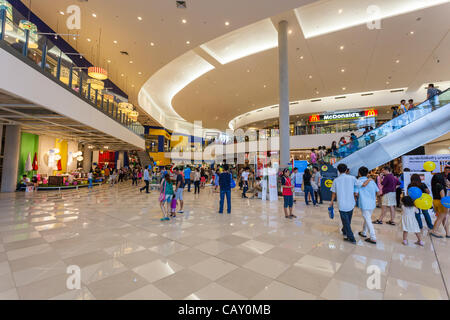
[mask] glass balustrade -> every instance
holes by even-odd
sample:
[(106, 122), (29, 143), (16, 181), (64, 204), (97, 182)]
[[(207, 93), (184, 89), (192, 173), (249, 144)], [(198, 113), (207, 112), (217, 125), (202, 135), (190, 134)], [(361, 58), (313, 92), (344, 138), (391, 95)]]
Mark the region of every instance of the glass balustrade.
[(110, 98), (107, 101), (104, 96), (102, 101), (102, 90), (94, 88), (90, 82), (85, 68), (81, 68), (75, 64), (71, 58), (63, 52), (51, 41), (52, 37), (45, 36), (38, 33), (34, 34), (27, 30), (19, 26), (21, 20), (27, 19), (14, 9), (13, 20), (8, 18), (5, 10), (0, 10), (0, 41), (15, 50), (16, 55), (26, 57), (30, 63), (38, 66), (42, 73), (52, 77), (82, 99), (114, 120), (120, 123), (131, 131), (140, 136), (144, 136), (144, 127), (139, 123), (130, 119), (118, 111), (118, 103)]

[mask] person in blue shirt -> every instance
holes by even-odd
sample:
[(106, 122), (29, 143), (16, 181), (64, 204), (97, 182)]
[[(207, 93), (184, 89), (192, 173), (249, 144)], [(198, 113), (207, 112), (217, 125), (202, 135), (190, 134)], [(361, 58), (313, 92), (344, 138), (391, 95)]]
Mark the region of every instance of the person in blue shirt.
[(220, 197), (220, 203), (219, 214), (223, 214), (224, 200), (226, 195), (227, 201), (227, 213), (230, 214), (231, 212), (231, 184), (232, 176), (230, 172), (228, 171), (229, 167), (226, 163), (223, 167), (223, 172), (219, 175)]
[(432, 111), (434, 111), (437, 103), (439, 106), (439, 98), (437, 97), (441, 92), (440, 90), (434, 87), (434, 84), (430, 84), (428, 85), (427, 94), (427, 99), (431, 105), (432, 107)]
[(185, 170), (184, 168), (184, 173), (185, 185), (187, 185), (187, 191), (190, 192), (191, 190), (191, 181), (190, 177), (191, 173), (191, 168), (188, 166), (186, 166)]
[(149, 173), (148, 166), (146, 166), (144, 172), (143, 178), (145, 183), (145, 186), (139, 189), (141, 193), (145, 188), (146, 192), (146, 193), (150, 193), (149, 190), (150, 177)]
[(368, 168), (363, 166), (359, 168), (359, 178), (356, 185), (359, 196), (359, 201), (358, 205), (361, 210), (364, 221), (363, 231), (359, 232), (359, 236), (366, 238), (365, 241), (376, 245), (376, 233), (372, 221), (372, 214), (376, 206), (376, 199), (379, 192), (379, 189), (377, 185), (372, 179), (368, 179), (367, 175), (369, 171)]

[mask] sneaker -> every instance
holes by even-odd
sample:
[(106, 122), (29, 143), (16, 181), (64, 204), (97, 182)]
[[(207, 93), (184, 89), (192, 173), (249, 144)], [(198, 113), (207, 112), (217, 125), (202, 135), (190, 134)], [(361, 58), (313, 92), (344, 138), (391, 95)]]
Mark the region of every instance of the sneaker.
[(364, 238), (367, 238), (367, 235), (362, 232), (357, 233), (360, 234), (358, 235)]
[(434, 237), (439, 238), (443, 238), (443, 236), (442, 235), (438, 235), (432, 232), (429, 233), (429, 234)]
[(219, 214), (223, 214), (223, 212), (218, 212)]
[(165, 217), (164, 220), (169, 221), (170, 221), (170, 218), (169, 217)]
[(424, 242), (422, 241), (419, 241), (415, 242), (416, 245), (424, 247), (422, 246), (424, 246)]
[(185, 212), (181, 210), (176, 213), (180, 213), (181, 214)]
[(368, 238), (364, 240), (369, 243), (376, 244), (377, 242), (376, 241), (371, 239), (372, 238)]
[(371, 223), (376, 224), (380, 224), (380, 225), (384, 223), (380, 220), (376, 220)]
[(408, 241), (407, 240), (403, 240), (402, 244), (403, 242), (403, 245), (408, 245)]
[(347, 238), (342, 239), (345, 241), (347, 241), (353, 244), (356, 244), (356, 240), (350, 240), (350, 239), (346, 237)]

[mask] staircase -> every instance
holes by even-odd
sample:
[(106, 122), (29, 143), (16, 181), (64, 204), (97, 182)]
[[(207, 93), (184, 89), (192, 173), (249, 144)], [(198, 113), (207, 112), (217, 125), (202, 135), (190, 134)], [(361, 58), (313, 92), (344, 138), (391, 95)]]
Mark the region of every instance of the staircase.
[(152, 167), (154, 166), (154, 162), (152, 157), (150, 157), (148, 153), (145, 151), (137, 151), (137, 155), (139, 158), (141, 164), (144, 169), (146, 166), (150, 166)]

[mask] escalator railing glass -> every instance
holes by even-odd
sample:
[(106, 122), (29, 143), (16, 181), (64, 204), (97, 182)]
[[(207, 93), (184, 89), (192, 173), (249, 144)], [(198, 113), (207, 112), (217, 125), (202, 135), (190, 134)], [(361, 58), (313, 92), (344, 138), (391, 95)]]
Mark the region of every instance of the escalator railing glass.
[(334, 156), (339, 160), (340, 160), (348, 156), (372, 143), (381, 139), (403, 127), (404, 127), (413, 122), (436, 110), (445, 106), (450, 103), (450, 88), (426, 100), (413, 108), (385, 123), (379, 127), (340, 147), (336, 150)]

